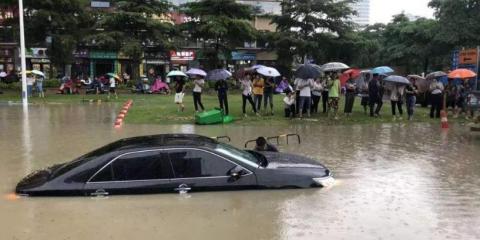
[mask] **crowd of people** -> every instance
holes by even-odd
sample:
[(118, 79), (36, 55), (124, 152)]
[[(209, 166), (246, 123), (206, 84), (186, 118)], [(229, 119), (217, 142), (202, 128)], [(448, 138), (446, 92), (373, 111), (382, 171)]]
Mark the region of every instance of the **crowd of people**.
[[(435, 78), (431, 79), (425, 91), (420, 93), (416, 78), (409, 78), (410, 84), (394, 84), (384, 81), (385, 75), (368, 73), (361, 76), (364, 81), (358, 81), (358, 76), (341, 82), (340, 78), (341, 72), (329, 72), (316, 79), (306, 79), (296, 78), (292, 79), (268, 77), (255, 72), (244, 75), (235, 80), (241, 91), (243, 117), (247, 117), (247, 106), (254, 115), (275, 115), (274, 96), (281, 95), (283, 99), (283, 115), (287, 118), (300, 118), (309, 117), (313, 114), (323, 113), (334, 119), (338, 119), (340, 97), (344, 97), (343, 113), (347, 117), (352, 115), (356, 99), (359, 97), (364, 113), (372, 117), (380, 117), (385, 100), (389, 99), (391, 106), (391, 113), (394, 119), (403, 119), (405, 104), (407, 120), (413, 119), (418, 95), (427, 96), (430, 104), (430, 118), (440, 118), (440, 113), (442, 109), (450, 110), (453, 116), (457, 117), (463, 114), (468, 118), (474, 117), (479, 105), (479, 99), (473, 94), (472, 85), (468, 80), (460, 81), (449, 79), (447, 84)], [(175, 92), (174, 102), (178, 105), (178, 111), (185, 111), (184, 99), (188, 84), (192, 85), (193, 104), (196, 112), (205, 111), (206, 109), (202, 101), (202, 94), (205, 89), (206, 81), (204, 76), (190, 76), (192, 80), (190, 84), (185, 77), (171, 77), (171, 85), (165, 82), (159, 76), (152, 81), (146, 78), (133, 85), (133, 92), (170, 94), (170, 85)], [(119, 83), (127, 83), (131, 77), (127, 74), (123, 74), (121, 78), (114, 75), (102, 75), (93, 79), (77, 80), (66, 77), (61, 78), (57, 93), (66, 94), (72, 94), (79, 93), (80, 86), (85, 86), (86, 92), (95, 94), (108, 93), (108, 97), (113, 96), (118, 99), (116, 88)], [(215, 81), (214, 88), (218, 97), (218, 105), (227, 116), (230, 112), (228, 102), (229, 84), (226, 80)], [(45, 78), (40, 75), (27, 73), (27, 95), (32, 96), (34, 89), (41, 99), (45, 96), (43, 85)]]
[[(341, 72), (332, 72), (316, 79), (302, 79), (298, 78), (290, 80), (284, 77), (279, 80), (256, 73), (247, 74), (236, 80), (241, 89), (242, 105), (242, 114), (247, 118), (247, 107), (250, 106), (252, 113), (256, 115), (274, 115), (275, 111), (273, 98), (277, 94), (282, 94), (284, 115), (287, 118), (300, 118), (309, 117), (313, 114), (323, 113), (334, 119), (339, 118), (340, 98), (344, 96), (343, 114), (347, 117), (352, 115), (357, 96), (361, 99), (360, 103), (363, 108), (365, 114), (375, 118), (381, 116), (384, 100), (389, 99), (391, 106), (391, 114), (394, 120), (402, 120), (405, 112), (409, 121), (413, 119), (417, 102), (417, 98), (420, 93), (415, 78), (409, 78), (410, 84), (394, 84), (383, 80), (386, 76), (378, 74), (371, 74), (366, 76), (364, 81), (360, 82), (352, 78), (343, 83), (339, 80)], [(429, 96), (431, 108), (430, 113), (430, 118), (440, 118), (440, 112), (444, 107), (444, 95), (447, 100), (447, 107), (451, 107), (455, 117), (462, 113), (472, 117), (477, 109), (478, 102), (475, 95), (471, 93), (468, 81), (464, 81), (460, 84), (453, 84), (452, 80), (445, 86), (438, 79), (433, 79), (429, 85), (427, 92), (420, 94)], [(201, 96), (205, 86), (205, 79), (201, 76), (193, 76), (193, 99), (195, 111), (204, 111), (205, 107), (202, 102)], [(220, 108), (224, 110), (225, 114), (229, 115), (228, 95), (229, 85), (226, 80), (215, 81), (215, 90), (217, 94)], [(179, 78), (174, 80), (176, 93), (175, 101), (179, 106), (179, 111), (184, 111), (183, 99), (185, 95), (185, 79)]]

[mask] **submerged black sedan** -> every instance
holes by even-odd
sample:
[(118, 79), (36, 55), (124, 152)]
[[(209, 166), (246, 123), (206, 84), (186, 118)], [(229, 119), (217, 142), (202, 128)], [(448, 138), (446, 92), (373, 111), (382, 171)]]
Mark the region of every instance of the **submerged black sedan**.
[(33, 196), (44, 195), (98, 195), (196, 191), (209, 190), (225, 190), (267, 188), (298, 188), (319, 187), (331, 184), (333, 179), (329, 170), (316, 161), (305, 157), (290, 154), (259, 152), (241, 150), (229, 145), (204, 136), (179, 134), (164, 134), (160, 135), (138, 137), (123, 139), (100, 148), (68, 163), (55, 165), (46, 169), (32, 173), (19, 182), (16, 188), (16, 194)]

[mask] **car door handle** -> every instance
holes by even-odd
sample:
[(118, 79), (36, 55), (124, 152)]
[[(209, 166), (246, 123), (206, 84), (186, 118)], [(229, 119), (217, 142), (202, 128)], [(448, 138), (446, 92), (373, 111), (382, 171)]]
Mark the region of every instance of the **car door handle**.
[(98, 197), (96, 196), (101, 197), (108, 196), (110, 194), (103, 189), (99, 189), (89, 195), (96, 197)]
[(186, 193), (192, 189), (186, 184), (182, 184), (180, 185), (176, 188), (174, 190), (179, 192), (180, 193)]

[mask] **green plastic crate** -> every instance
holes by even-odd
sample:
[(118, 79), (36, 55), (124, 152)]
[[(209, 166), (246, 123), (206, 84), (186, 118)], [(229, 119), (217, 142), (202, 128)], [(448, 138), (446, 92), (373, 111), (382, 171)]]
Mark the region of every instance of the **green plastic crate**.
[(223, 118), (223, 114), (222, 110), (218, 109), (213, 109), (215, 110), (206, 111), (198, 113), (195, 114), (195, 120), (196, 124), (203, 125), (218, 124), (223, 123), (224, 119)]

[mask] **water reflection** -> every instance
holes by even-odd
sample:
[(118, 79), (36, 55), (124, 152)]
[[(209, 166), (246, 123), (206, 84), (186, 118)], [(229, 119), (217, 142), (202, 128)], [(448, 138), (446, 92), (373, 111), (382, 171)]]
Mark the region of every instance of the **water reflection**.
[(215, 126), (176, 125), (172, 126), (142, 125), (125, 125), (120, 129), (114, 129), (112, 124), (118, 109), (110, 105), (100, 104), (31, 106), (26, 119), (21, 106), (0, 106), (0, 150), (2, 162), (0, 188), (2, 195), (11, 192), (19, 179), (32, 170), (68, 160), (117, 139), (130, 136), (173, 132), (202, 134), (210, 136), (230, 135), (235, 146), (243, 146), (244, 142), (260, 135), (269, 136), (290, 132), (302, 135), (302, 144), (285, 145), (284, 139), (280, 148), (285, 151), (306, 155), (316, 158), (333, 170), (338, 181), (334, 187), (329, 189), (195, 193), (185, 196), (172, 194), (139, 196), (117, 196), (106, 198), (27, 198), (14, 201), (0, 200), (0, 225), (4, 230), (2, 239), (73, 239), (151, 239), (155, 238), (170, 239), (316, 239), (322, 238), (349, 239), (480, 239), (480, 211), (480, 167), (479, 154), (480, 136), (472, 135), (458, 126), (441, 133), (437, 125), (405, 124), (362, 126), (318, 126), (314, 124), (251, 127), (231, 125)]

